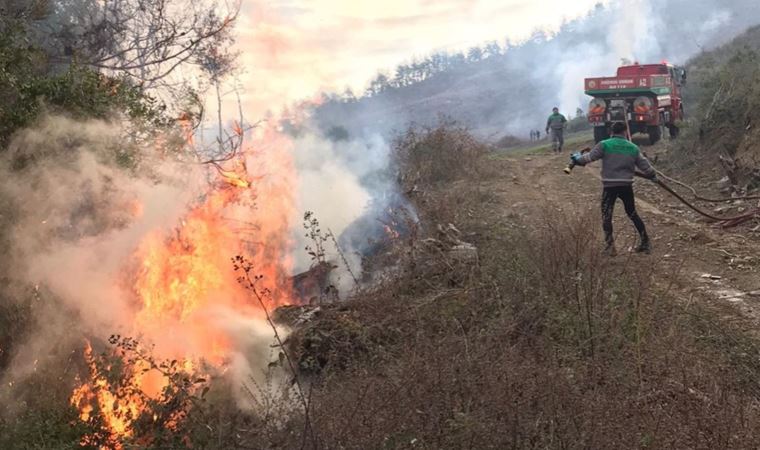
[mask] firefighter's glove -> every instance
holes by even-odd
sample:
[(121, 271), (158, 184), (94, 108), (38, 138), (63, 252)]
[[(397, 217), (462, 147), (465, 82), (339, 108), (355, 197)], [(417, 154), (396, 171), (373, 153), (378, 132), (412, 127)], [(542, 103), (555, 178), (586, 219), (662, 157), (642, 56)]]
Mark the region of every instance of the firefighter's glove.
[(577, 165), (584, 165), (584, 164), (582, 160), (582, 155), (580, 152), (576, 152), (572, 154), (571, 155), (571, 162)]

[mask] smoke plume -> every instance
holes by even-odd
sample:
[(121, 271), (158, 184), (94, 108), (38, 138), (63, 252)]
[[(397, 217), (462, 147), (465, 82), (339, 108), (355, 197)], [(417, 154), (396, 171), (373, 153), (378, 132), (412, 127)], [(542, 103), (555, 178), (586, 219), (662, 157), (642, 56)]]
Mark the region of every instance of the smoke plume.
[(583, 17), (566, 22), (556, 31), (538, 30), (529, 38), (502, 48), (502, 53), (480, 60), (467, 62), (464, 55), (454, 68), (440, 74), (435, 74), (421, 82), (390, 89), (357, 102), (333, 102), (322, 107), (318, 119), (323, 127), (343, 126), (352, 130), (370, 129), (387, 135), (413, 121), (423, 125), (433, 125), (442, 113), (466, 125), (483, 138), (492, 139), (508, 134), (527, 138), (529, 130), (543, 128), (547, 116), (553, 106), (558, 106), (565, 115), (574, 116), (577, 108), (586, 109), (590, 98), (583, 93), (583, 79), (587, 77), (612, 76), (624, 60), (645, 63), (658, 63), (664, 60), (677, 64), (683, 64), (698, 52), (724, 43), (760, 21), (755, 0), (733, 0), (717, 3), (711, 0), (613, 0), (599, 5)]
[(26, 344), (17, 350), (6, 377), (17, 380), (25, 376), (67, 339), (72, 346), (81, 345), (83, 337), (103, 342), (113, 333), (134, 337), (154, 347), (154, 357), (204, 359), (216, 366), (227, 366), (238, 386), (252, 376), (259, 378), (271, 358), (272, 331), (254, 298), (238, 284), (230, 258), (243, 253), (255, 263), (255, 274), (267, 277), (260, 288), (273, 290), (269, 308), (288, 301), (289, 252), (294, 178), (288, 171), (288, 156), (269, 157), (274, 152), (262, 152), (248, 161), (250, 167), (264, 166), (279, 176), (262, 175), (255, 192), (221, 184), (210, 190), (205, 166), (178, 162), (154, 148), (160, 140), (137, 143), (125, 137), (129, 130), (122, 124), (92, 120), (83, 122), (49, 115), (34, 127), (22, 131), (11, 143), (0, 166), (0, 195), (13, 204), (10, 246), (4, 275), (23, 285), (35, 286), (44, 305)]

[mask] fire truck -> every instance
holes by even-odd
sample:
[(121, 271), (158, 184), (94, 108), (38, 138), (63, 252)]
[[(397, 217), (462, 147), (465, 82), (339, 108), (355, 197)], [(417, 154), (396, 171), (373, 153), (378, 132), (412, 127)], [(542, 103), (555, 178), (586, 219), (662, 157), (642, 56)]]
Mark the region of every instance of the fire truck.
[(585, 79), (585, 93), (593, 98), (590, 102), (588, 112), (588, 120), (594, 127), (594, 137), (596, 142), (609, 138), (611, 122), (628, 122), (631, 135), (638, 133), (648, 134), (651, 145), (658, 142), (667, 130), (671, 138), (676, 138), (679, 131), (677, 124), (684, 116), (681, 91), (686, 81), (686, 70), (664, 62), (660, 64), (635, 64), (622, 66), (617, 69), (617, 75), (613, 77), (589, 78)]

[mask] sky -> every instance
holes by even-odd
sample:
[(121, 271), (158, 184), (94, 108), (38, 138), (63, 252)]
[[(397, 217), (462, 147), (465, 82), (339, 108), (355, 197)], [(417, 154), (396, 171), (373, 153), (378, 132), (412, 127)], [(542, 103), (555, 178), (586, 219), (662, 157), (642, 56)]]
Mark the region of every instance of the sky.
[[(279, 110), (283, 105), (314, 97), (323, 91), (342, 92), (347, 86), (360, 94), (379, 69), (390, 72), (400, 63), (424, 57), (437, 50), (463, 50), (472, 46), (495, 40), (503, 44), (507, 38), (514, 42), (526, 39), (536, 30), (554, 31), (565, 21), (584, 15), (601, 0), (503, 0), (499, 1), (465, 0), (284, 0), (277, 1), (243, 0), (241, 12), (237, 25), (237, 49), (240, 53), (238, 82), (242, 87), (242, 98), (247, 115), (262, 117), (267, 110)], [(250, 121), (256, 117), (246, 117)]]

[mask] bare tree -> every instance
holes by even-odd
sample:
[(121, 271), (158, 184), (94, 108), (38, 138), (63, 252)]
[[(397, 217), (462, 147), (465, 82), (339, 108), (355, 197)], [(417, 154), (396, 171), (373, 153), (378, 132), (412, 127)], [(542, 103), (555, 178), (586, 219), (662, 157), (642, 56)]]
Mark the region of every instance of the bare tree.
[(239, 11), (239, 0), (231, 0), (221, 3), (216, 0), (49, 0), (49, 16), (43, 23), (36, 26), (37, 35), (51, 54), (52, 59), (61, 62), (75, 61), (93, 68), (127, 75), (147, 87), (168, 83), (170, 75), (183, 66), (208, 64), (209, 57), (203, 53), (218, 48), (219, 44), (231, 40), (230, 31)]

